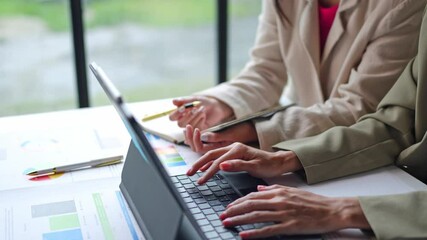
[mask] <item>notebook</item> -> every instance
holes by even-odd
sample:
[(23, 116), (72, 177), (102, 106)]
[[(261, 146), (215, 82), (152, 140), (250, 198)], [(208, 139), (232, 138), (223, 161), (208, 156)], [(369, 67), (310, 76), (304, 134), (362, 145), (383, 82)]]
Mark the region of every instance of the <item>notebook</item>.
[[(131, 137), (131, 142), (129, 147), (121, 177), (120, 189), (146, 239), (160, 239), (164, 240), (181, 239), (240, 239), (237, 232), (247, 229), (257, 228), (274, 223), (249, 224), (233, 228), (224, 228), (218, 217), (230, 202), (256, 188), (257, 184), (266, 184), (262, 180), (252, 177), (245, 173), (217, 174), (204, 185), (194, 185), (198, 176), (189, 177), (185, 175), (169, 176), (158, 155), (148, 139), (142, 127), (130, 111), (119, 92), (101, 69), (94, 63), (90, 63), (90, 69), (94, 74), (122, 120)], [(318, 236), (298, 236), (285, 239), (322, 239)], [(279, 236), (270, 239), (283, 239)]]
[[(168, 115), (148, 121), (144, 122), (140, 121), (140, 123), (144, 129), (144, 130), (160, 137), (168, 141), (178, 144), (182, 144), (185, 139), (183, 132), (184, 128), (179, 127), (176, 122), (169, 120)], [(259, 118), (266, 118), (270, 117), (276, 113), (296, 104), (289, 102), (283, 105), (275, 105), (269, 108), (235, 119), (225, 122), (204, 130), (201, 132), (218, 132), (243, 122)]]
[(161, 137), (161, 138), (170, 142), (178, 144), (182, 144), (183, 143), (185, 139), (183, 131), (184, 131), (184, 128), (180, 128), (177, 124), (177, 122), (171, 121), (168, 116), (165, 116), (144, 122), (140, 119), (139, 118), (139, 122), (143, 129), (148, 132), (157, 136)]

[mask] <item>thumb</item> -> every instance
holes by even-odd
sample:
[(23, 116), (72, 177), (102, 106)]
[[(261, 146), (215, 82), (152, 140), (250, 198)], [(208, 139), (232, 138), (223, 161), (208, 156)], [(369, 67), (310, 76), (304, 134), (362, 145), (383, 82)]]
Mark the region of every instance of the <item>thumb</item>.
[(270, 190), (282, 188), (288, 188), (285, 186), (280, 185), (276, 184), (273, 184), (275, 185), (270, 185), (261, 187), (263, 191), (268, 190)]
[(201, 134), (201, 141), (208, 143), (213, 142), (234, 142), (236, 141), (236, 137), (235, 132), (231, 131), (228, 129), (226, 129), (226, 130), (218, 132), (205, 132)]
[(202, 142), (209, 143), (213, 143), (222, 142), (226, 141), (226, 137), (223, 133), (205, 132), (201, 134), (200, 139)]
[(229, 160), (221, 163), (219, 166), (220, 169), (226, 172), (236, 172), (243, 171), (250, 172), (254, 170), (253, 168), (253, 164), (249, 161), (239, 160)]

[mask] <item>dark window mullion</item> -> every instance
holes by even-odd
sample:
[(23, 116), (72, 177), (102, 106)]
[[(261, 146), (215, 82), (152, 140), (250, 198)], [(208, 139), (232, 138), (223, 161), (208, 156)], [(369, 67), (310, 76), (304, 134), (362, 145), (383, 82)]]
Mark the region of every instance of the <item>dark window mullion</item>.
[(80, 108), (86, 107), (90, 106), (89, 100), (88, 81), (87, 82), (86, 63), (85, 48), (84, 39), (83, 12), (81, 0), (70, 0), (71, 18), (72, 22), (74, 54), (75, 65), (77, 85), (78, 95), (78, 104)]
[(227, 68), (228, 62), (227, 55), (228, 51), (227, 47), (228, 39), (228, 0), (217, 0), (217, 72), (218, 76), (217, 82), (218, 84), (224, 82), (228, 80), (227, 75)]
[[(84, 39), (84, 32), (82, 8), (81, 0), (70, 0), (71, 15), (73, 34), (73, 39), (75, 62), (78, 96), (78, 103), (80, 108), (90, 106), (89, 99), (89, 95), (86, 69), (86, 61)], [(228, 34), (228, 0), (217, 0), (217, 70), (218, 74), (217, 82), (220, 83), (227, 81), (227, 67), (228, 63), (227, 58), (228, 48), (227, 50)]]

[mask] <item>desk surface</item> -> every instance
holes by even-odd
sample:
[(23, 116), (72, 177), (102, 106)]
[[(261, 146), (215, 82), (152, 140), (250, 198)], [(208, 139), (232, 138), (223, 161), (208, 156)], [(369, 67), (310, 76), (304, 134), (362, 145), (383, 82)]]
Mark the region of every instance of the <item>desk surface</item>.
[[(119, 117), (111, 106), (0, 118), (0, 169), (5, 173), (0, 176), (0, 225), (4, 226), (5, 232), (0, 239), (61, 239), (73, 237), (77, 239), (144, 239), (118, 188), (122, 164), (67, 173), (45, 178), (31, 179), (24, 174), (31, 169), (55, 165), (61, 162), (76, 162), (107, 155), (120, 153), (125, 155), (130, 139)], [(278, 183), (304, 189), (328, 196), (349, 196), (400, 193), (419, 190), (427, 190), (425, 185), (398, 168), (392, 166), (369, 172), (309, 186), (295, 174), (287, 174), (278, 178), (266, 179), (270, 183)], [(152, 101), (131, 104), (131, 110), (139, 117), (145, 113), (169, 104), (169, 101)], [(178, 170), (183, 171), (200, 156), (183, 146), (176, 146), (177, 150), (186, 160), (186, 165)], [(364, 239), (363, 235), (358, 231), (343, 231), (339, 234), (349, 234), (354, 239)], [(178, 173), (172, 169), (168, 169), (171, 174)]]

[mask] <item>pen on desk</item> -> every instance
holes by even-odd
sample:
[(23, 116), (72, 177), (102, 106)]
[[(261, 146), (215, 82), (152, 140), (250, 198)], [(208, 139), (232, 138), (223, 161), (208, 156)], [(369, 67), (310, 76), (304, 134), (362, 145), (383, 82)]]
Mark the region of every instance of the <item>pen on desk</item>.
[(177, 108), (175, 107), (161, 112), (150, 115), (144, 116), (142, 119), (143, 123), (144, 122), (151, 120), (168, 115), (169, 114), (178, 109), (185, 109), (193, 107), (198, 105), (202, 102), (198, 101), (194, 101), (185, 104)]
[(59, 166), (45, 169), (37, 170), (27, 173), (27, 175), (34, 176), (39, 175), (54, 174), (62, 172), (66, 172), (76, 170), (87, 167), (98, 167), (110, 165), (118, 163), (122, 161), (123, 157), (122, 155), (116, 155), (118, 156), (113, 156), (94, 160), (66, 165)]

